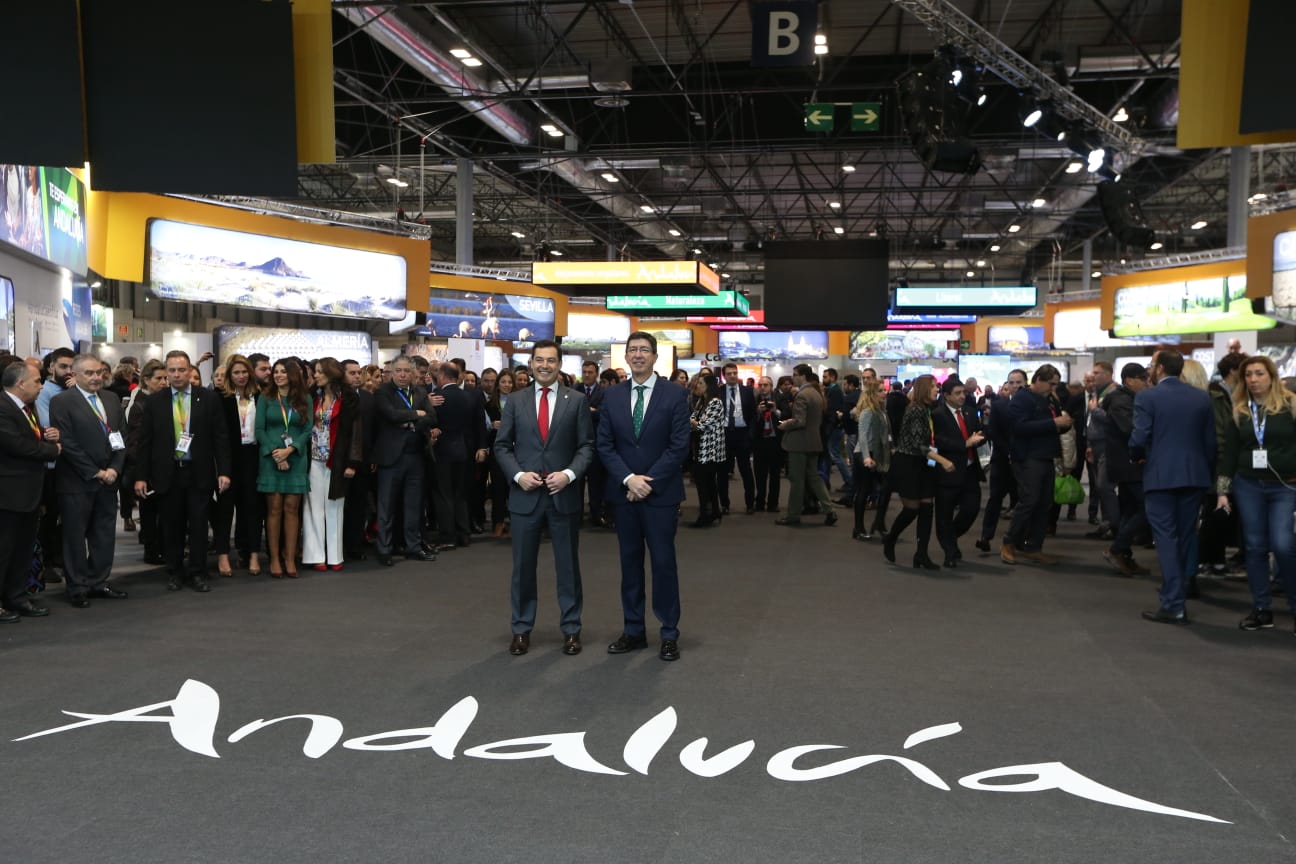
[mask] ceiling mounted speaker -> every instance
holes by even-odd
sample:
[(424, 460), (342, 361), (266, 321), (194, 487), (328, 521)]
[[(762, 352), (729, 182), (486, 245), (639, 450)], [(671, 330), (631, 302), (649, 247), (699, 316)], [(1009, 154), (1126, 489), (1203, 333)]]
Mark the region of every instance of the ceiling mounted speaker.
[(1099, 183), (1097, 189), (1100, 206), (1105, 220), (1111, 232), (1120, 242), (1133, 247), (1148, 248), (1156, 239), (1154, 230), (1148, 226), (1142, 210), (1129, 184), (1107, 180)]

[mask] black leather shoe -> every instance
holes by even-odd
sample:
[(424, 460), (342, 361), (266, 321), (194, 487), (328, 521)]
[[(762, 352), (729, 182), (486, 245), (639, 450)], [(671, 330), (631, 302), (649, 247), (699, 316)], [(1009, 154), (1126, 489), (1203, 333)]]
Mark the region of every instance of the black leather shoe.
[(96, 598), (115, 599), (125, 599), (129, 596), (127, 592), (115, 589), (110, 586), (103, 586), (101, 587), (92, 589), (88, 591), (88, 596)]
[(579, 633), (573, 634), (566, 634), (564, 638), (564, 643), (562, 648), (562, 652), (567, 655), (575, 655), (580, 653), (582, 649)]
[(0, 623), (16, 623), (21, 620), (21, 616), (15, 613), (0, 607)]
[(834, 526), (838, 520), (838, 516), (835, 511), (829, 511), (825, 517), (824, 524), (829, 527)]
[(390, 567), (394, 566), (394, 560), (392, 554), (384, 554), (380, 553), (376, 557), (377, 562), (382, 566), (386, 567)]
[(981, 551), (987, 553), (991, 552), (990, 541), (984, 538), (980, 538), (975, 541), (976, 548)]
[(423, 550), (419, 550), (418, 552), (408, 553), (405, 556), (407, 560), (427, 562), (432, 562), (437, 560), (437, 553)]
[(182, 588), (180, 577), (176, 576), (170, 576), (167, 583), (166, 588), (169, 591), (178, 591)]
[(632, 637), (622, 633), (617, 640), (610, 644), (607, 649), (609, 654), (619, 654), (626, 653), (633, 650), (640, 650), (646, 648), (647, 641), (645, 636)]
[(434, 547), (436, 553), (441, 553), (453, 551), (458, 548), (456, 544), (452, 543), (447, 543), (445, 544), (439, 544)]
[(730, 511), (729, 505), (723, 504), (721, 508), (721, 515), (729, 515), (729, 509)]
[(952, 569), (957, 567), (958, 559), (956, 558), (946, 557), (944, 560), (942, 565), (943, 567)]
[(164, 556), (160, 553), (146, 553), (143, 558), (144, 563), (155, 566), (160, 566), (165, 565), (166, 561)]
[(521, 633), (513, 635), (509, 649), (509, 653), (514, 656), (518, 656), (526, 654), (529, 649), (529, 633)]
[(27, 599), (12, 607), (9, 611), (14, 612), (23, 617), (44, 617), (50, 614), (49, 609), (45, 607), (36, 605)]
[(189, 578), (188, 583), (192, 590), (199, 593), (209, 593), (211, 589), (209, 584), (205, 578), (200, 576), (194, 576)]
[(775, 520), (775, 525), (786, 526), (794, 526), (802, 524), (800, 518), (792, 518), (782, 517)]
[(932, 559), (926, 555), (916, 555), (913, 560), (914, 569), (939, 570), (940, 566), (935, 563)]
[(68, 603), (74, 608), (82, 609), (87, 608), (91, 605), (88, 597), (84, 594), (74, 594), (68, 596)]
[(895, 563), (896, 558), (895, 556), (896, 538), (894, 538), (888, 533), (883, 540), (883, 553), (885, 558), (891, 563)]
[(1190, 623), (1185, 611), (1177, 613), (1172, 612), (1163, 608), (1159, 608), (1153, 611), (1149, 610), (1142, 611), (1142, 617), (1147, 620), (1159, 623), (1186, 625)]
[(680, 659), (680, 652), (676, 640), (662, 640), (659, 656), (664, 661), (674, 661)]
[(745, 511), (746, 515), (752, 515), (757, 511), (754, 507), (749, 505)]

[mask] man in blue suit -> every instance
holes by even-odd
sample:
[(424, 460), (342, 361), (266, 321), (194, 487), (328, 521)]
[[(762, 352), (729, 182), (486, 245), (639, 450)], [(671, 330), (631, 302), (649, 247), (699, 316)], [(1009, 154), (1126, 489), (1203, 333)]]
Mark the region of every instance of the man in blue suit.
[(685, 497), (682, 468), (688, 453), (690, 430), (687, 390), (664, 382), (653, 370), (658, 347), (653, 335), (638, 330), (627, 337), (626, 360), (631, 372), (628, 380), (606, 390), (599, 416), (596, 450), (607, 471), (608, 501), (613, 503), (621, 558), (624, 625), (622, 634), (607, 648), (612, 655), (646, 648), (644, 548), (651, 556), (653, 587), (652, 608), (661, 625), (660, 659), (672, 662), (680, 657), (678, 645), (680, 605), (675, 543), (678, 507)]
[(1134, 399), (1134, 426), (1128, 443), (1131, 461), (1145, 462), (1143, 481), (1147, 517), (1155, 540), (1162, 577), (1159, 609), (1142, 612), (1144, 619), (1162, 623), (1189, 624), (1184, 602), (1185, 570), (1203, 493), (1212, 486), (1217, 447), (1214, 417), (1209, 394), (1180, 381), (1184, 358), (1176, 351), (1159, 351), (1153, 361), (1150, 374), (1157, 386), (1139, 392)]

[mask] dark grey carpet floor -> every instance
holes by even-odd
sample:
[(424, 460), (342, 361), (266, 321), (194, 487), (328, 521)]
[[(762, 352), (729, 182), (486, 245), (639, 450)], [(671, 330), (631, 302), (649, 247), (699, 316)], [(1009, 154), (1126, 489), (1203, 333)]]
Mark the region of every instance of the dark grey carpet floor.
[[(775, 528), (771, 514), (729, 516), (718, 530), (680, 530), (683, 659), (668, 665), (650, 651), (611, 657), (603, 649), (620, 631), (616, 540), (605, 530), (582, 534), (586, 652), (561, 656), (549, 560), (541, 566), (541, 613), (529, 656), (507, 655), (509, 545), (489, 539), (430, 563), (380, 569), (372, 561), (292, 582), (240, 576), (216, 580), (212, 594), (166, 593), (160, 572), (138, 566), (135, 539), (120, 537), (116, 584), (132, 597), (77, 611), (49, 595), (53, 616), (0, 627), (0, 765), (4, 823), (0, 860), (11, 862), (773, 862), (1284, 862), (1296, 860), (1293, 759), (1281, 749), (1296, 716), (1296, 639), (1285, 607), (1273, 632), (1243, 633), (1235, 626), (1249, 604), (1244, 583), (1208, 581), (1188, 629), (1145, 623), (1138, 612), (1155, 604), (1154, 584), (1110, 575), (1083, 522), (1062, 523), (1057, 568), (1007, 567), (965, 545), (967, 567), (932, 575), (884, 563), (878, 543), (851, 543), (848, 513), (837, 527)], [(465, 696), (477, 700), (477, 713), (447, 760), (428, 748), (375, 752), (334, 746), (317, 759), (302, 754), (309, 721), (285, 720), (232, 743), (227, 739), (248, 722), (297, 714), (326, 715), (340, 721), (342, 741), (432, 726)], [(107, 714), (171, 700), (191, 678), (218, 696), (210, 757), (185, 750), (162, 722), (103, 723), (18, 742), (24, 736), (79, 721), (63, 712)], [(958, 779), (991, 769), (1060, 762), (1085, 778), (1139, 799), (1224, 820), (1226, 824), (1144, 812), (1055, 790), (998, 792), (964, 788)], [(937, 789), (892, 760), (797, 782), (772, 777), (766, 765), (780, 750), (836, 744), (794, 762), (803, 771), (870, 754), (912, 759), (950, 789)], [(677, 724), (643, 776), (630, 768), (622, 752), (633, 732), (670, 707)], [(751, 740), (752, 754), (727, 773), (705, 778), (682, 767), (681, 751), (703, 737), (707, 758)], [(548, 747), (624, 775), (583, 771), (550, 758), (486, 759), (465, 752), (494, 742), (556, 735), (492, 753), (522, 755)], [(961, 731), (904, 749), (907, 737), (920, 730), (957, 722)], [(371, 743), (428, 743), (428, 731)], [(984, 781), (1019, 786), (1037, 778), (1033, 773)]]

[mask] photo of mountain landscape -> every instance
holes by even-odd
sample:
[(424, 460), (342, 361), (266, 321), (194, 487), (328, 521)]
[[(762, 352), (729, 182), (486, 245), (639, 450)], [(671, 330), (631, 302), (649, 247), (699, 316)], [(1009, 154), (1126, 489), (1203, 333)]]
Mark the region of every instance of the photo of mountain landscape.
[(226, 304), (287, 312), (378, 319), (397, 320), (405, 315), (406, 287), (405, 259), (396, 255), (317, 244), (163, 220), (152, 220), (149, 225), (149, 248), (147, 282), (154, 295), (165, 300)]

